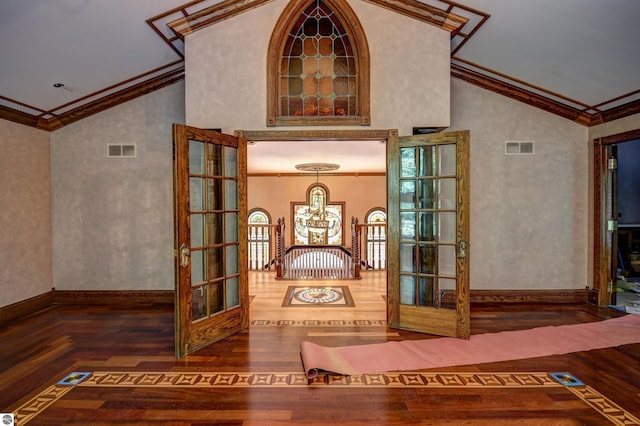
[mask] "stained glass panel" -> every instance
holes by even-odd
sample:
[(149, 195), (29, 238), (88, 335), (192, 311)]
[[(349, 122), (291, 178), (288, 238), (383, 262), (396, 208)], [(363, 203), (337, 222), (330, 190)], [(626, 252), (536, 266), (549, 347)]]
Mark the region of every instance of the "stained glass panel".
[(357, 109), (357, 79), (356, 60), (349, 36), (337, 15), (321, 0), (313, 0), (307, 7), (292, 27), (284, 44), (281, 60), (280, 116), (356, 116), (360, 113)]

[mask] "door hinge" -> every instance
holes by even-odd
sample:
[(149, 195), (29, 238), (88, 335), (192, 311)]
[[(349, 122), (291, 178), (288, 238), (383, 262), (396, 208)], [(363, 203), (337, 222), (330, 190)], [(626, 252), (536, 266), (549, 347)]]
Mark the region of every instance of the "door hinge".
[(610, 219), (612, 220), (608, 220), (607, 225), (608, 231), (612, 232), (617, 230), (618, 228), (618, 223), (616, 220)]
[(617, 159), (615, 158), (610, 158), (608, 161), (608, 169), (611, 170), (616, 170), (617, 168)]
[(610, 281), (608, 283), (608, 291), (610, 294), (613, 290), (613, 283), (614, 282)]

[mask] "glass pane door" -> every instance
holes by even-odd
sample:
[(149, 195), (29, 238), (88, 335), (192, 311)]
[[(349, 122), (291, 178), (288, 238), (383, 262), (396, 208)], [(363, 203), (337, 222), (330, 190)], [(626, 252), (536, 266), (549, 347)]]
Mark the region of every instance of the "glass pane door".
[(240, 330), (248, 325), (248, 309), (245, 296), (247, 292), (246, 235), (246, 173), (240, 172), (246, 168), (246, 141), (232, 136), (175, 124), (174, 129), (174, 142), (176, 146), (176, 246), (177, 256), (176, 309), (176, 353), (178, 357), (183, 356)]
[[(468, 249), (468, 131), (399, 138), (398, 143), (389, 143), (389, 158), (390, 164), (388, 176), (389, 182), (389, 247), (398, 246), (399, 250), (395, 259), (389, 258), (389, 302), (398, 305), (389, 307), (389, 322), (391, 326), (445, 335), (468, 336)], [(392, 268), (391, 261), (398, 262)]]

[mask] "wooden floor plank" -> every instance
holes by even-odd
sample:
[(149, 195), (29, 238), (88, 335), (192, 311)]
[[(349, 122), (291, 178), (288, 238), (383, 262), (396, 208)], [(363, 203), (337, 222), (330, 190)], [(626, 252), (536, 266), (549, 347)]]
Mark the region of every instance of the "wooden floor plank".
[[(0, 412), (13, 412), (23, 406), (28, 424), (128, 425), (281, 424), (424, 424), (507, 425), (634, 424), (640, 411), (640, 344), (541, 358), (436, 369), (418, 374), (456, 374), (464, 378), (500, 373), (520, 374), (568, 371), (589, 386), (577, 392), (563, 386), (481, 387), (417, 385), (413, 387), (347, 386), (348, 377), (321, 376), (322, 382), (308, 384), (304, 378), (299, 353), (300, 341), (307, 340), (333, 346), (436, 337), (388, 329), (385, 324), (385, 276), (365, 273), (365, 279), (349, 284), (356, 308), (281, 308), (284, 292), (291, 282), (275, 280), (267, 274), (255, 273), (251, 281), (251, 328), (178, 361), (173, 355), (173, 305), (158, 304), (131, 307), (102, 305), (58, 305), (5, 326), (0, 332)], [(485, 304), (471, 306), (472, 334), (596, 321), (623, 314), (585, 304)], [(236, 373), (257, 374), (256, 385), (239, 388), (231, 386), (93, 386), (88, 382), (70, 388), (54, 385), (73, 371), (109, 374), (220, 373), (226, 375), (219, 383)], [(295, 386), (267, 385), (273, 374), (286, 374)]]

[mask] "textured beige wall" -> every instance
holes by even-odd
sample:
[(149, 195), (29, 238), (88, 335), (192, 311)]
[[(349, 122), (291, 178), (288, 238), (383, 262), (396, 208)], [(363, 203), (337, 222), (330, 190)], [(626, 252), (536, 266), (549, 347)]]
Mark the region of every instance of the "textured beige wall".
[(47, 132), (0, 119), (0, 194), (2, 194), (2, 207), (0, 211), (0, 307), (12, 304), (50, 291), (52, 287), (51, 219), (50, 140)]
[[(329, 202), (345, 202), (344, 221), (344, 234), (343, 245), (351, 246), (350, 226), (351, 218), (356, 216), (360, 223), (364, 223), (366, 213), (373, 208), (386, 208), (386, 176), (320, 176), (320, 183), (325, 184), (329, 190)], [(296, 177), (292, 176), (274, 177), (248, 177), (248, 209), (263, 208), (271, 215), (272, 220), (275, 224), (278, 218), (284, 217), (286, 228), (286, 245), (291, 245), (291, 222), (290, 201), (305, 202), (307, 188), (316, 182), (316, 176), (312, 174), (308, 176)]]
[[(588, 283), (588, 175), (588, 128), (458, 80), (452, 79), (452, 130), (470, 129), (471, 181), (471, 289), (583, 289)], [(504, 151), (505, 140), (535, 140), (535, 156), (505, 156)]]
[[(173, 246), (173, 201), (172, 122), (184, 122), (184, 85), (178, 83), (98, 114), (58, 130), (52, 134), (53, 252), (53, 281), (56, 289), (69, 290), (172, 289), (174, 285)], [(107, 158), (107, 146), (109, 144), (136, 144), (137, 158)]]
[[(186, 111), (187, 123), (196, 127), (219, 128), (228, 133), (241, 129), (250, 130), (266, 129), (266, 60), (269, 41), (276, 22), (287, 1), (278, 0), (259, 8), (201, 30), (186, 37)], [(450, 103), (449, 94), (450, 76), (450, 40), (448, 32), (361, 1), (349, 2), (360, 20), (368, 40), (371, 59), (371, 126), (366, 128), (376, 129), (398, 128), (405, 134), (415, 126), (445, 126), (449, 125)]]

